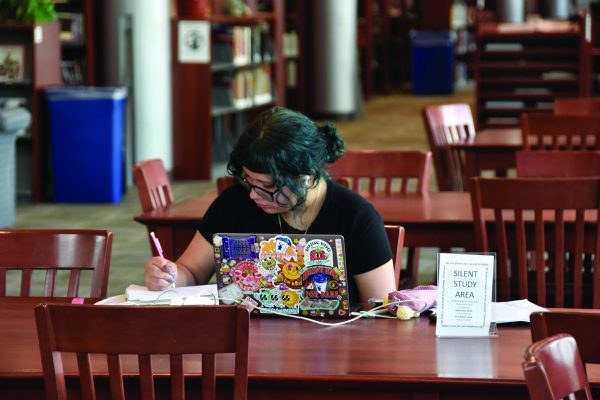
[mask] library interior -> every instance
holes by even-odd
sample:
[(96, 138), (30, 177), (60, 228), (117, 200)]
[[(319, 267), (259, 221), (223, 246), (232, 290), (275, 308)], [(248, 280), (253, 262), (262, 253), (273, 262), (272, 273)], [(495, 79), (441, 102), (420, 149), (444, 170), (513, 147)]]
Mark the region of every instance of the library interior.
[[(540, 398), (559, 389), (542, 384), (549, 374), (571, 392), (600, 395), (600, 355), (582, 326), (600, 325), (600, 272), (595, 268), (600, 237), (600, 0), (151, 0), (0, 0), (0, 316), (17, 322), (0, 330), (0, 398), (70, 398), (79, 386), (110, 398), (118, 391), (143, 397), (176, 398), (186, 392), (213, 398), (215, 389), (237, 398), (356, 398), (360, 397), (421, 399)], [(161, 348), (157, 333), (138, 342), (161, 355), (154, 366), (148, 361), (124, 361), (120, 389), (113, 386), (114, 359), (94, 367), (94, 377), (84, 375), (75, 357), (63, 358), (64, 368), (53, 357), (58, 352), (85, 352), (92, 341), (99, 353), (112, 353), (98, 326), (123, 326), (123, 337), (141, 334), (126, 322), (139, 317), (148, 331), (164, 329), (148, 315), (136, 316), (128, 306), (110, 316), (94, 309), (92, 302), (126, 301), (135, 291), (147, 302), (148, 260), (194, 260), (186, 249), (201, 236), (212, 205), (242, 186), (261, 209), (261, 192), (275, 205), (282, 195), (306, 200), (306, 211), (277, 214), (281, 234), (308, 234), (323, 216), (307, 209), (337, 188), (357, 194), (383, 222), (380, 232), (389, 240), (395, 290), (356, 314), (356, 321), (331, 330), (299, 320), (262, 315), (277, 304), (287, 313), (335, 323), (334, 315), (310, 271), (308, 246), (289, 240), (281, 263), (295, 264), (321, 306), (303, 309), (311, 301), (303, 289), (295, 289), (288, 275), (272, 278), (265, 257), (244, 271), (233, 261), (211, 277), (210, 286), (246, 291), (254, 278), (261, 291), (245, 297), (250, 318), (237, 307), (207, 308), (202, 316), (194, 315), (198, 300), (186, 309), (160, 315), (211, 346), (181, 346), (187, 337), (178, 333)], [(323, 126), (331, 121), (345, 144), (345, 156), (322, 168), (328, 184), (308, 186), (299, 198), (283, 173), (269, 190), (250, 171), (234, 177), (227, 165), (239, 138), (275, 106), (289, 109)], [(234, 352), (236, 357), (218, 356), (216, 369), (205, 368), (215, 357), (182, 363), (193, 371), (169, 380), (182, 366), (163, 354)], [(344, 292), (344, 259), (333, 274), (314, 274), (329, 281), (328, 296)], [(80, 309), (39, 304), (59, 298), (62, 304), (81, 299)], [(335, 312), (352, 314), (346, 293), (336, 302)], [(59, 336), (58, 330), (94, 331), (87, 341), (73, 335)], [(159, 371), (153, 389), (142, 376), (149, 370)], [(451, 284), (461, 286), (462, 301), (450, 298)], [(478, 263), (486, 278), (471, 270), (450, 270)], [(116, 353), (137, 348), (119, 338)], [(552, 358), (562, 355), (568, 377)], [(341, 246), (324, 243), (331, 258)], [(318, 182), (319, 175), (301, 174), (307, 182)]]

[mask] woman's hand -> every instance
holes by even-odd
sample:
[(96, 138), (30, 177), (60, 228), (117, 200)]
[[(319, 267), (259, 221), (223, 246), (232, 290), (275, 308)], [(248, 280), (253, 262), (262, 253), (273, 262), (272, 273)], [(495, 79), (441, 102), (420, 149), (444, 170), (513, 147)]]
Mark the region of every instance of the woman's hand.
[(177, 275), (177, 265), (172, 261), (158, 257), (152, 257), (145, 265), (145, 282), (148, 289), (157, 291), (166, 289), (172, 286), (175, 282)]

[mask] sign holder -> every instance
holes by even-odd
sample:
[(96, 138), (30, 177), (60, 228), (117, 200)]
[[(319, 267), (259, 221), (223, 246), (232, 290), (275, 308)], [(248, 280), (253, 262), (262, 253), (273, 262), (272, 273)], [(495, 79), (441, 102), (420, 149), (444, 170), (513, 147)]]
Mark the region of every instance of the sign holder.
[(436, 329), (436, 337), (497, 337), (497, 330), (496, 325), (492, 320), (491, 305), (495, 300), (496, 295), (495, 286), (496, 258), (495, 253), (439, 253), (437, 259), (438, 283), (438, 291)]

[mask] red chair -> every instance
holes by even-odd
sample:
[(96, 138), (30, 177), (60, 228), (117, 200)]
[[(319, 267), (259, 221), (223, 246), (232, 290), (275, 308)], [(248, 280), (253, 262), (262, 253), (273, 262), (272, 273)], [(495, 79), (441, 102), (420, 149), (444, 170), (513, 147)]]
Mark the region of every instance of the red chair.
[[(475, 227), (475, 237), (478, 250), (484, 252), (496, 251), (497, 257), (497, 274), (498, 290), (497, 299), (501, 301), (528, 298), (542, 306), (565, 307), (587, 307), (600, 308), (600, 273), (598, 269), (600, 246), (600, 225), (597, 220), (600, 210), (600, 178), (478, 178), (471, 179), (471, 198)], [(593, 265), (588, 265), (586, 259), (594, 259)]]
[(600, 98), (594, 97), (573, 97), (571, 98), (555, 98), (553, 106), (554, 114), (557, 115), (585, 115), (600, 114)]
[(474, 122), (470, 106), (464, 103), (426, 106), (421, 110), (426, 130), (429, 147), (432, 153), (438, 187), (439, 191), (464, 191), (463, 177), (464, 167), (464, 157), (462, 153), (449, 147), (448, 145), (470, 139), (476, 134)]
[[(0, 229), (0, 297), (7, 296), (7, 286), (10, 282), (7, 273), (11, 271), (20, 271), (20, 297), (40, 296), (45, 297), (75, 297), (106, 298), (107, 292), (108, 280), (112, 248), (112, 232), (104, 230), (72, 229)], [(91, 273), (89, 294), (80, 295), (81, 277), (85, 277), (86, 271)], [(39, 294), (33, 278), (39, 272), (45, 273), (45, 278)], [(58, 287), (68, 274), (68, 280), (64, 295), (58, 294)]]
[(550, 312), (535, 312), (530, 315), (530, 325), (532, 340), (535, 342), (559, 333), (567, 333), (573, 336), (577, 342), (582, 360), (584, 364), (600, 364), (600, 342), (598, 339), (598, 333), (600, 330), (600, 314), (592, 311), (574, 310), (554, 310)]
[(138, 355), (140, 398), (155, 399), (155, 376), (165, 372), (156, 373), (153, 369), (152, 355), (162, 355), (170, 361), (170, 399), (183, 399), (185, 394), (185, 372), (183, 358), (202, 360), (202, 399), (216, 399), (215, 355), (219, 353), (234, 353), (234, 400), (247, 399), (248, 375), (248, 358), (249, 314), (246, 309), (236, 306), (114, 306), (51, 304), (40, 304), (35, 309), (35, 314), (47, 399), (68, 399), (61, 353), (76, 353), (80, 384), (80, 397), (90, 399), (95, 398), (95, 382), (89, 356), (105, 355), (110, 385), (110, 399), (125, 399), (123, 376), (128, 372), (122, 366), (121, 355)]
[[(430, 152), (406, 150), (348, 150), (344, 156), (329, 166), (328, 171), (333, 178), (348, 178), (350, 182), (350, 188), (357, 192), (366, 192), (369, 196), (380, 195), (391, 195), (394, 191), (404, 194), (410, 191), (411, 181), (414, 188), (413, 192), (424, 194), (429, 191), (429, 184), (432, 156)], [(366, 191), (362, 190), (364, 186), (368, 187)]]
[(521, 117), (521, 123), (523, 150), (600, 150), (600, 115), (556, 115), (544, 113), (524, 113)]
[(523, 177), (600, 177), (600, 151), (572, 150), (553, 150), (543, 151), (518, 151), (516, 157), (516, 166), (517, 176)]
[(531, 400), (556, 400), (568, 398), (581, 399), (592, 399), (591, 393), (585, 370), (579, 354), (577, 343), (572, 336), (564, 333), (543, 339), (532, 344), (527, 347), (524, 354), (525, 361), (522, 365)]
[(166, 207), (174, 202), (172, 188), (162, 160), (159, 159), (143, 160), (133, 167), (133, 173), (139, 199), (144, 212)]

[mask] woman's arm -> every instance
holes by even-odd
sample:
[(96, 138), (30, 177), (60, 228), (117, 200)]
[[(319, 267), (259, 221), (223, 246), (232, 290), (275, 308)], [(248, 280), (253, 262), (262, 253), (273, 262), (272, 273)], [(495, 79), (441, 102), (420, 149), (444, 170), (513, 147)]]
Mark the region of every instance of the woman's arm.
[(369, 308), (368, 301), (371, 298), (383, 299), (387, 298), (389, 293), (396, 290), (394, 269), (392, 260), (390, 260), (382, 265), (365, 273), (354, 275), (354, 277), (360, 296), (362, 304), (365, 308)]
[(173, 276), (176, 277), (175, 282), (176, 286), (187, 286), (199, 284), (206, 284), (214, 272), (214, 257), (212, 244), (207, 241), (200, 233), (197, 232), (184, 252), (179, 258), (176, 263), (159, 257), (153, 257), (145, 264), (145, 282), (147, 287), (151, 290), (163, 290), (169, 287), (173, 281)]

